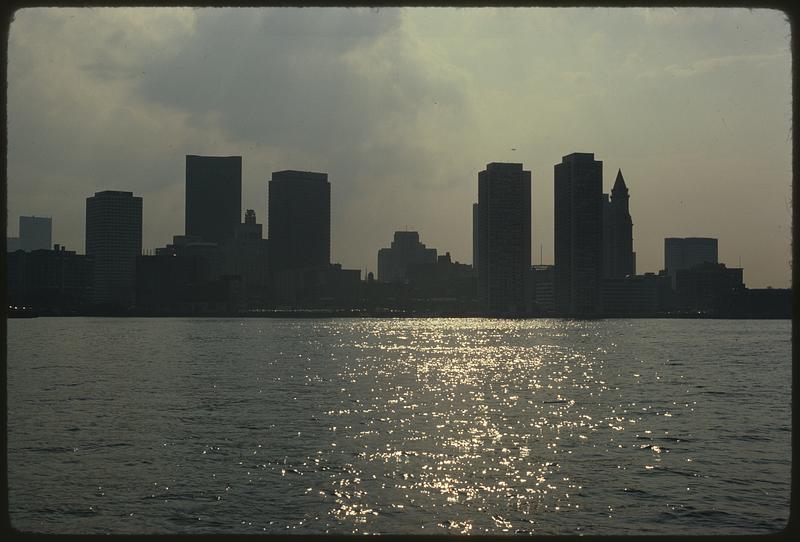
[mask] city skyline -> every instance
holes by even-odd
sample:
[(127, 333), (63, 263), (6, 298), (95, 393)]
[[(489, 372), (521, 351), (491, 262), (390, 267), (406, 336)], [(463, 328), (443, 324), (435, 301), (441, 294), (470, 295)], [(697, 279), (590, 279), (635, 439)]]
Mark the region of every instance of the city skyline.
[[(788, 25), (780, 12), (763, 10), (533, 10), (449, 9), (334, 10), (326, 9), (194, 10), (133, 9), (95, 10), (36, 9), (19, 11), (12, 25), (9, 46), (9, 130), (8, 237), (17, 215), (53, 216), (53, 241), (83, 253), (83, 201), (98, 190), (129, 190), (144, 199), (143, 249), (163, 246), (184, 229), (184, 155), (242, 155), (242, 209), (251, 207), (264, 225), (268, 220), (266, 197), (270, 173), (287, 169), (327, 172), (331, 186), (331, 259), (347, 267), (377, 272), (375, 255), (397, 229), (417, 229), (428, 245), (451, 253), (454, 261), (472, 262), (472, 204), (477, 200), (476, 175), (487, 162), (515, 162), (532, 171), (532, 264), (553, 263), (553, 166), (566, 154), (591, 151), (604, 165), (603, 192), (610, 192), (616, 171), (621, 169), (629, 186), (638, 274), (662, 269), (665, 237), (718, 237), (720, 262), (745, 268), (745, 283), (752, 287), (789, 286), (790, 96)], [(525, 58), (533, 45), (525, 31), (537, 30), (555, 45), (559, 27), (581, 38), (561, 66), (543, 66), (543, 58)], [(457, 51), (466, 38), (455, 31), (462, 23), (493, 51), (495, 64), (482, 75), (475, 59)], [(685, 41), (670, 54), (639, 41), (647, 28), (658, 46)], [(65, 93), (61, 97), (41, 85), (53, 77), (63, 78)], [(102, 31), (93, 39), (79, 29), (101, 20)], [(252, 52), (225, 40), (225, 30), (254, 47)], [(309, 75), (291, 68), (294, 57), (309, 61)], [(53, 113), (65, 103), (77, 105), (74, 111)], [(536, 94), (537, 104), (521, 99), (526, 92)], [(256, 71), (253, 61), (270, 51)], [(683, 31), (667, 40), (667, 29)], [(613, 94), (624, 95), (629, 110)], [(190, 83), (199, 89), (182, 95)]]

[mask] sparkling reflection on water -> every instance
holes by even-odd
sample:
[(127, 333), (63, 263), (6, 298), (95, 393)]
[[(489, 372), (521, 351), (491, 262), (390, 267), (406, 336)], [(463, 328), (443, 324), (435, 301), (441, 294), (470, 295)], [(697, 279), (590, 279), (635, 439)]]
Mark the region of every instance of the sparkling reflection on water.
[(708, 534), (773, 532), (786, 525), (789, 510), (791, 345), (789, 321), (610, 320), (605, 321), (448, 319), (394, 320), (41, 319), (9, 322), (9, 493), (12, 524), (21, 530), (42, 532), (443, 533), (625, 534), (645, 533)]

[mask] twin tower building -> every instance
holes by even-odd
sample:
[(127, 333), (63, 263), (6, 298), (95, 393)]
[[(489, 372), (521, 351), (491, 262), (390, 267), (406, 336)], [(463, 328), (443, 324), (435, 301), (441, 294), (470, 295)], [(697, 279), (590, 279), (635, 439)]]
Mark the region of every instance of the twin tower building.
[[(602, 162), (594, 159), (593, 153), (573, 153), (562, 158), (562, 162), (554, 167), (554, 238), (555, 243), (554, 294), (556, 312), (565, 315), (594, 315), (602, 313), (602, 278), (621, 278), (635, 274), (635, 254), (633, 250), (632, 222), (629, 211), (629, 194), (620, 170), (617, 175), (610, 197), (602, 191)], [(479, 303), (491, 313), (524, 314), (530, 310), (525, 301), (531, 299), (531, 173), (517, 163), (490, 163), (478, 176), (478, 203), (473, 205), (473, 260), (477, 275)]]
[[(287, 170), (274, 172), (268, 186), (268, 229), (270, 241), (270, 258), (274, 269), (289, 269), (327, 266), (330, 262), (330, 186), (326, 173)], [(241, 221), (242, 181), (242, 160), (241, 156), (215, 157), (188, 155), (186, 159), (185, 231), (187, 236), (196, 236), (207, 242), (222, 243), (235, 237)]]

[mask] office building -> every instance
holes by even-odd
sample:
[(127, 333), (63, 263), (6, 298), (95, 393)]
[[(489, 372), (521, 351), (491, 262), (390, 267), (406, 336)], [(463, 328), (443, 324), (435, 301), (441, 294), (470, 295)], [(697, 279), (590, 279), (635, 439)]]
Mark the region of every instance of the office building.
[(472, 207), (473, 243), (472, 265), (473, 269), (477, 269), (478, 255), (478, 242), (479, 230), (478, 226), (479, 214), (479, 207), (478, 203), (474, 203)]
[(208, 286), (212, 283), (209, 262), (203, 256), (163, 252), (156, 255), (143, 255), (136, 258), (136, 309), (156, 313), (168, 314), (173, 313), (189, 313), (206, 307), (214, 301), (209, 295), (213, 290)]
[(529, 311), (530, 298), (528, 288), (531, 260), (531, 172), (524, 169), (521, 163), (490, 163), (478, 175), (477, 251), (478, 255), (477, 271), (478, 301), (487, 312), (502, 314), (523, 314)]
[(67, 251), (64, 246), (56, 245), (53, 250), (39, 249), (27, 252), (19, 251), (7, 255), (7, 285), (9, 302), (13, 304), (31, 306), (38, 310), (58, 314), (68, 313), (85, 307), (91, 302), (93, 266), (91, 257), (77, 254), (73, 251)]
[(20, 248), (27, 252), (34, 250), (50, 250), (53, 248), (52, 243), (52, 219), (46, 217), (24, 216), (19, 216), (19, 236)]
[(573, 153), (562, 158), (562, 163), (554, 165), (555, 227), (555, 290), (557, 311), (562, 314), (581, 316), (590, 316), (599, 314), (601, 310), (601, 280), (603, 269), (603, 249), (602, 228), (603, 208), (602, 185), (602, 162), (594, 159), (594, 153)]
[(736, 312), (740, 315), (744, 315), (750, 318), (784, 318), (788, 319), (792, 318), (792, 293), (791, 289), (780, 289), (767, 287), (763, 289), (744, 289), (737, 300)]
[(708, 262), (704, 262), (693, 266), (687, 269), (679, 269), (675, 272), (676, 286), (675, 290), (680, 309), (701, 312), (719, 316), (729, 315), (735, 312), (736, 301), (742, 301), (742, 295), (745, 290), (742, 268), (727, 268), (725, 264)]
[(142, 252), (142, 198), (133, 196), (132, 192), (116, 191), (101, 191), (86, 199), (86, 255), (93, 257), (94, 267), (94, 287), (93, 298), (96, 303), (112, 305), (118, 308), (126, 308), (133, 305), (136, 275), (135, 270), (136, 259)]
[(390, 247), (380, 249), (378, 253), (378, 282), (399, 282), (408, 279), (408, 270), (411, 265), (437, 262), (437, 252), (435, 248), (427, 248), (419, 239), (419, 233), (415, 231), (396, 231)]
[(635, 275), (635, 255), (633, 248), (632, 220), (629, 210), (629, 193), (622, 175), (621, 170), (619, 170), (609, 198), (608, 194), (604, 194), (603, 213), (603, 278), (622, 278)]
[(625, 316), (632, 317), (657, 315), (661, 309), (660, 301), (660, 286), (666, 278), (652, 273), (648, 273), (644, 275), (628, 275), (624, 277), (607, 277), (602, 279), (603, 315), (609, 317), (615, 317)]
[(678, 270), (689, 269), (699, 264), (706, 263), (718, 264), (718, 238), (690, 237), (688, 238), (664, 238), (664, 268), (671, 281), (674, 290), (676, 286), (676, 274)]
[(414, 298), (435, 299), (440, 301), (453, 300), (460, 300), (466, 302), (474, 300), (476, 289), (475, 275), (472, 266), (453, 261), (448, 251), (443, 255), (437, 255), (435, 262), (419, 263), (409, 265), (406, 272), (409, 282), (413, 285), (412, 294)]
[(326, 173), (286, 170), (272, 173), (268, 191), (268, 234), (270, 242), (270, 259), (273, 270), (312, 268), (326, 268), (330, 263), (330, 186)]
[(266, 302), (268, 295), (268, 241), (261, 238), (262, 226), (256, 222), (255, 212), (247, 210), (244, 223), (238, 224), (233, 238), (220, 243), (205, 241), (198, 236), (173, 236), (173, 242), (155, 250), (156, 256), (144, 256), (139, 259), (139, 264), (145, 266), (138, 275), (137, 290), (137, 307), (158, 311), (172, 311), (198, 313), (233, 313), (249, 308), (262, 308)]
[(243, 294), (247, 308), (254, 309), (263, 308), (269, 301), (269, 240), (262, 238), (262, 224), (256, 222), (255, 210), (247, 209), (245, 215), (244, 222), (238, 225), (234, 239), (224, 244), (223, 248), (227, 265), (225, 274), (230, 275), (240, 276)]
[(533, 265), (530, 272), (531, 278), (531, 290), (533, 309), (536, 314), (552, 314), (555, 309), (554, 280), (554, 266), (550, 265)]
[(203, 241), (220, 243), (234, 237), (235, 231), (241, 219), (242, 171), (242, 158), (238, 156), (218, 157), (186, 155), (185, 215), (185, 235), (190, 236), (199, 236)]

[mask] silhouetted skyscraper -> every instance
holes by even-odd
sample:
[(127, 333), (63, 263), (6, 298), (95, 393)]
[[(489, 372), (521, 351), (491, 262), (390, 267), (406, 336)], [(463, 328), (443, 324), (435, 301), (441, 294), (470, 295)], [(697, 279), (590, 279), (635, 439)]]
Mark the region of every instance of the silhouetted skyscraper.
[(142, 198), (133, 196), (132, 192), (116, 191), (101, 191), (86, 199), (86, 255), (94, 258), (94, 301), (98, 303), (109, 303), (126, 308), (132, 304), (135, 290), (135, 263), (142, 250)]
[(667, 274), (670, 278), (673, 289), (676, 289), (676, 274), (677, 270), (689, 269), (696, 265), (703, 263), (718, 264), (718, 238), (690, 237), (688, 238), (665, 238), (664, 245), (665, 250), (664, 265)]
[(633, 250), (632, 220), (629, 211), (629, 193), (620, 169), (611, 192), (611, 199), (604, 193), (603, 214), (603, 277), (608, 278), (623, 278), (629, 275), (635, 275), (635, 254)]
[(412, 264), (437, 263), (437, 252), (435, 248), (428, 248), (419, 241), (419, 233), (415, 231), (396, 231), (390, 248), (381, 248), (378, 253), (378, 281), (385, 282), (401, 281), (408, 278), (408, 269)]
[(268, 191), (268, 234), (270, 242), (270, 258), (274, 269), (295, 269), (328, 266), (330, 262), (330, 186), (326, 173), (286, 170), (273, 172)]
[(242, 167), (242, 160), (241, 156), (218, 157), (186, 155), (185, 226), (185, 235), (190, 236), (200, 236), (204, 241), (220, 243), (233, 237), (241, 219)]
[(528, 279), (531, 262), (531, 172), (524, 170), (521, 163), (490, 163), (478, 174), (479, 192), (478, 196), (477, 245), (478, 260), (477, 269), (479, 302), (489, 311), (509, 314), (524, 313), (528, 308)]
[(53, 249), (52, 242), (52, 218), (29, 216), (19, 216), (19, 238), (20, 248), (27, 252), (40, 249), (49, 250)]
[(473, 241), (473, 252), (472, 265), (473, 269), (477, 270), (478, 260), (478, 248), (479, 226), (478, 228), (479, 220), (479, 207), (478, 203), (474, 203), (472, 207)]
[(601, 279), (603, 268), (603, 248), (602, 231), (603, 223), (602, 162), (595, 160), (593, 153), (573, 153), (563, 157), (562, 163), (554, 165), (555, 227), (555, 285), (556, 307), (559, 312), (578, 315), (592, 315), (601, 311)]

